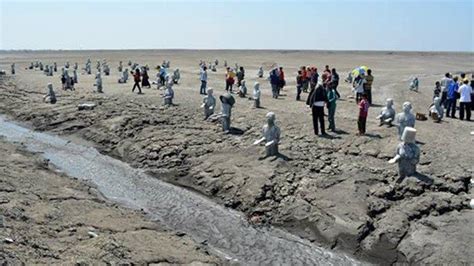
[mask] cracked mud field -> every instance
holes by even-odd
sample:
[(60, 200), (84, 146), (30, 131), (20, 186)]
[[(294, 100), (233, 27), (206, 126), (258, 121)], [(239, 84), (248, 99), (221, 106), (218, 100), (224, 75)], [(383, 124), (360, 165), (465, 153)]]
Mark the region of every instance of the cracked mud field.
[[(393, 98), (398, 113), (404, 101), (411, 100), (415, 112), (426, 113), (432, 98), (432, 85), (446, 72), (473, 72), (473, 54), (409, 53), (256, 52), (230, 51), (136, 51), (102, 52), (64, 52), (4, 53), (0, 63), (5, 70), (10, 62), (17, 62), (18, 74), (0, 84), (0, 112), (37, 130), (51, 132), (95, 147), (103, 153), (117, 158), (158, 178), (198, 192), (226, 206), (243, 212), (255, 223), (279, 226), (302, 237), (336, 250), (341, 250), (367, 261), (386, 264), (398, 263), (472, 263), (472, 223), (474, 215), (467, 202), (474, 197), (469, 183), (474, 171), (474, 162), (470, 155), (474, 142), (469, 133), (474, 129), (474, 123), (448, 119), (439, 124), (429, 121), (417, 121), (418, 139), (422, 153), (418, 177), (411, 177), (398, 184), (396, 166), (386, 163), (394, 154), (398, 142), (395, 128), (379, 127), (375, 118), (386, 97)], [(313, 137), (310, 111), (303, 102), (295, 102), (294, 74), (297, 66), (311, 64), (336, 66), (342, 80), (349, 70), (358, 65), (368, 65), (374, 72), (374, 105), (369, 112), (367, 136), (355, 137), (357, 107), (350, 96), (349, 84), (341, 84), (339, 90), (343, 97), (337, 104), (336, 125), (339, 131), (326, 138)], [(200, 59), (211, 60), (216, 59), (245, 66), (249, 89), (253, 83), (258, 66), (279, 63), (286, 68), (287, 86), (279, 100), (271, 99), (268, 82), (261, 79), (263, 109), (253, 109), (251, 101), (236, 97), (237, 102), (233, 110), (232, 125), (244, 133), (236, 135), (224, 135), (218, 123), (203, 121), (199, 95), (198, 64)], [(60, 65), (67, 61), (82, 64), (90, 57), (93, 61), (105, 58), (114, 70), (119, 61), (132, 61), (153, 66), (166, 59), (171, 61), (172, 68), (179, 67), (182, 73), (182, 80), (175, 88), (177, 106), (161, 109), (160, 89), (144, 89), (144, 95), (131, 94), (131, 84), (117, 84), (118, 74), (116, 70), (104, 78), (104, 94), (93, 93), (93, 75), (80, 75), (74, 92), (61, 92), (59, 76), (47, 77), (38, 71), (24, 69), (31, 61), (56, 62)], [(43, 203), (45, 210), (58, 203), (71, 218), (79, 211), (67, 206), (73, 202), (84, 208), (99, 208), (97, 198), (83, 188), (73, 195), (62, 192), (57, 196), (27, 194), (36, 205)], [(267, 111), (275, 112), (282, 132), (281, 157), (263, 158), (263, 148), (250, 145), (259, 135)], [(111, 229), (102, 229), (112, 237), (128, 241), (150, 229), (156, 236), (139, 242), (156, 241), (165, 238), (177, 238), (171, 234), (148, 228), (145, 220), (135, 221), (130, 212)], [(224, 91), (223, 70), (221, 65), (216, 73), (210, 72), (210, 83), (217, 97)], [(53, 82), (58, 98), (57, 104), (51, 105), (41, 102), (48, 82)], [(218, 260), (195, 250), (194, 257), (183, 261), (219, 262)], [(408, 79), (419, 76), (421, 85), (419, 94), (408, 91)], [(78, 111), (76, 105), (85, 101), (99, 104), (94, 110)], [(43, 244), (28, 247), (29, 252), (50, 252), (57, 257), (52, 249), (42, 250)], [(94, 254), (110, 248), (115, 252), (124, 252), (124, 246), (117, 247), (104, 244)], [(87, 221), (80, 225), (72, 219), (76, 232), (87, 231)], [(122, 218), (120, 208), (100, 207)], [(56, 229), (67, 235), (72, 230), (59, 223)], [(38, 208), (28, 207), (35, 209), (34, 215), (48, 219)], [(3, 149), (14, 150), (10, 145), (2, 144)], [(4, 176), (8, 181), (16, 172)], [(14, 192), (20, 184), (12, 183)], [(187, 242), (192, 251), (195, 244)], [(67, 252), (81, 252), (76, 248)], [(19, 161), (7, 164), (21, 165)], [(84, 249), (93, 248), (84, 243)]]

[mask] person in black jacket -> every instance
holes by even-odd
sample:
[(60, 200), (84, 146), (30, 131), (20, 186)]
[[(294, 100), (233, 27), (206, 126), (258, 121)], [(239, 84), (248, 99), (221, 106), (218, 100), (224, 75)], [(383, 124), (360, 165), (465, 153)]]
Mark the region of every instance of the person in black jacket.
[(319, 124), (321, 128), (321, 135), (326, 135), (324, 123), (324, 106), (327, 101), (327, 94), (325, 90), (321, 84), (318, 84), (316, 88), (310, 91), (310, 93), (307, 99), (306, 104), (312, 109), (312, 113), (314, 132), (317, 136), (319, 132), (318, 127), (318, 121), (319, 119)]

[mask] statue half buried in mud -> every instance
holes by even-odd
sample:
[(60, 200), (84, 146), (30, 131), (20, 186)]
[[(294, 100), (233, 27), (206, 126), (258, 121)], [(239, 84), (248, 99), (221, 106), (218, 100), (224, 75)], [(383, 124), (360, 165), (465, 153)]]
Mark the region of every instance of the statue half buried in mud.
[(208, 88), (207, 90), (207, 94), (203, 99), (203, 103), (201, 106), (204, 110), (204, 120), (207, 120), (210, 116), (214, 114), (214, 112), (216, 104), (216, 100), (214, 96), (213, 95), (213, 90), (212, 88)]
[(229, 93), (220, 96), (221, 106), (222, 110), (221, 111), (221, 117), (222, 125), (224, 133), (230, 133), (231, 117), (231, 110), (234, 104), (235, 104), (235, 100), (233, 96)]
[(267, 156), (274, 156), (279, 154), (278, 147), (278, 146), (280, 139), (280, 128), (274, 124), (276, 119), (274, 112), (269, 112), (266, 116), (267, 122), (263, 127), (262, 131), (263, 137), (260, 139), (255, 141), (253, 145), (257, 145), (263, 142), (265, 142), (266, 157)]
[(48, 91), (48, 93), (43, 97), (43, 101), (46, 103), (48, 103), (55, 104), (57, 100), (56, 97), (55, 92), (54, 92), (52, 83), (48, 83), (47, 87)]
[(254, 104), (254, 108), (260, 108), (260, 99), (261, 95), (260, 86), (259, 82), (255, 82), (254, 86), (253, 95)]
[(435, 122), (440, 123), (444, 115), (444, 110), (441, 106), (440, 101), (441, 103), (441, 99), (439, 97), (435, 97), (432, 104), (430, 105), (429, 110), (429, 115), (434, 121)]
[(376, 118), (380, 120), (380, 124), (379, 125), (381, 126), (385, 124), (391, 126), (393, 121), (394, 121), (396, 113), (393, 107), (393, 99), (389, 98), (386, 101), (386, 106), (383, 108), (382, 108), (380, 113), (378, 117)]
[(412, 106), (410, 102), (404, 102), (403, 105), (403, 112), (398, 114), (396, 116), (398, 124), (398, 131), (399, 137), (401, 140), (405, 127), (410, 127), (414, 128), (415, 124), (415, 116), (412, 114), (411, 109), (412, 111)]
[(169, 74), (168, 74), (166, 78), (166, 82), (164, 94), (163, 96), (164, 100), (164, 104), (165, 106), (169, 106), (173, 105), (174, 94), (173, 85), (174, 84)]
[(420, 150), (416, 143), (416, 129), (409, 127), (405, 127), (402, 136), (402, 142), (397, 147), (396, 156), (389, 161), (390, 164), (398, 163), (399, 169), (399, 180), (401, 181), (405, 177), (414, 175), (416, 172), (416, 167), (419, 161), (420, 157)]
[(98, 94), (99, 93), (103, 93), (102, 80), (100, 71), (99, 73), (98, 71), (95, 78), (95, 82), (94, 86), (96, 86)]

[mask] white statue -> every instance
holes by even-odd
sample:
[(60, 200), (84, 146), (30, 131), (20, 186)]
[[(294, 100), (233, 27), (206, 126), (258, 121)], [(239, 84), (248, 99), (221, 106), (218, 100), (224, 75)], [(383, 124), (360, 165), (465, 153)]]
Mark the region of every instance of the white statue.
[(94, 86), (96, 86), (98, 94), (99, 93), (103, 93), (102, 80), (100, 71), (99, 73), (98, 71), (95, 78), (95, 82)]
[(226, 94), (220, 96), (221, 106), (221, 117), (222, 125), (224, 133), (230, 133), (231, 123), (231, 110), (235, 102), (235, 100), (231, 94), (229, 93), (224, 93)]
[(50, 83), (49, 82), (47, 86), (48, 92), (43, 98), (43, 100), (46, 104), (47, 103), (55, 104), (57, 100), (56, 97), (55, 93), (53, 89), (53, 85)]
[(255, 82), (254, 85), (253, 95), (254, 105), (255, 108), (260, 108), (260, 99), (261, 95), (260, 86), (259, 82)]
[(401, 140), (405, 127), (413, 127), (414, 129), (415, 123), (415, 116), (412, 114), (411, 109), (412, 111), (412, 106), (410, 102), (404, 102), (403, 105), (403, 111), (404, 112), (397, 114), (396, 118), (398, 123), (398, 129), (399, 137)]
[(239, 91), (238, 93), (240, 97), (246, 97), (247, 91), (246, 83), (245, 80), (242, 80), (241, 82), (241, 86), (239, 87)]
[(409, 127), (405, 127), (402, 136), (402, 143), (399, 144), (396, 151), (396, 156), (388, 162), (392, 164), (398, 162), (399, 168), (399, 174), (400, 180), (408, 176), (413, 176), (416, 172), (416, 167), (419, 161), (420, 155), (420, 150), (416, 143), (416, 129)]
[(429, 110), (429, 115), (434, 121), (439, 123), (442, 119), (444, 116), (444, 110), (441, 105), (440, 103), (441, 99), (439, 97), (435, 97), (432, 104), (430, 105)]
[(258, 71), (257, 74), (258, 79), (259, 78), (263, 78), (264, 74), (263, 68), (264, 67), (260, 66)]
[(383, 108), (382, 109), (378, 117), (376, 118), (380, 120), (380, 126), (386, 124), (390, 126), (391, 126), (393, 121), (394, 121), (396, 113), (394, 108), (393, 107), (393, 99), (389, 98), (386, 101), (386, 106)]
[(123, 72), (123, 65), (121, 60), (119, 63), (118, 70), (118, 72)]
[(180, 79), (180, 71), (177, 67), (173, 73), (173, 74), (172, 78), (174, 83), (177, 84), (178, 84), (178, 83)]
[(213, 95), (213, 90), (212, 88), (208, 88), (207, 90), (207, 94), (204, 98), (203, 96), (203, 103), (201, 106), (204, 110), (204, 120), (207, 120), (214, 112), (216, 104), (216, 100), (214, 96)]
[(169, 106), (169, 105), (173, 105), (174, 93), (174, 91), (172, 87), (172, 82), (167, 82), (167, 84), (164, 93), (163, 97), (164, 99), (164, 105)]
[(410, 83), (409, 88), (409, 89), (414, 91), (418, 91), (419, 85), (419, 81), (417, 77), (415, 77), (415, 79), (414, 77)]
[(279, 154), (278, 147), (278, 145), (280, 141), (280, 128), (274, 124), (276, 119), (274, 112), (269, 112), (266, 116), (267, 122), (263, 127), (262, 131), (263, 137), (260, 139), (255, 141), (253, 145), (257, 145), (263, 142), (265, 142), (266, 157), (267, 156), (274, 156)]
[(120, 79), (119, 77), (118, 83), (127, 83), (128, 78), (129, 76), (128, 72), (128, 68), (126, 68), (122, 73)]

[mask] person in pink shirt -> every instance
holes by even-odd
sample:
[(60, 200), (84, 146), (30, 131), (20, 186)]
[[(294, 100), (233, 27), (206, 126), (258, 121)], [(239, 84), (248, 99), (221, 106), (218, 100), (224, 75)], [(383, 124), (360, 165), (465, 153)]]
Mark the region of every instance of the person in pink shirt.
[(362, 100), (358, 103), (359, 108), (358, 127), (359, 132), (358, 133), (359, 136), (365, 135), (366, 131), (366, 123), (368, 115), (369, 105), (367, 98), (367, 94), (366, 93), (362, 93)]

